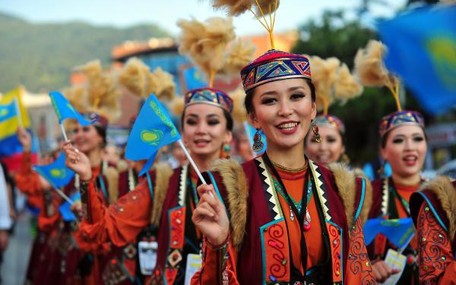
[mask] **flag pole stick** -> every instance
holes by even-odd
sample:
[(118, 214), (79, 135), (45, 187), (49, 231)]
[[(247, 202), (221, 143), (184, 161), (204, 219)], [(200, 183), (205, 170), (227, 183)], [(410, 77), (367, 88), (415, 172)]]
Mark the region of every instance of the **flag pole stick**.
[(62, 131), (62, 132), (65, 142), (69, 140), (68, 139), (65, 129), (63, 125), (63, 123), (61, 123), (59, 124)]
[(195, 163), (188, 152), (188, 151), (184, 145), (181, 138), (178, 141), (186, 156), (189, 161), (196, 172), (199, 178), (203, 183), (203, 184), (207, 184), (201, 173), (197, 167)]
[(18, 121), (19, 126), (22, 127), (23, 127), (22, 115), (20, 110), (17, 97), (15, 97), (14, 100), (16, 110)]
[(65, 200), (72, 205), (74, 204), (74, 200), (73, 202), (67, 195), (57, 188), (55, 187), (52, 188)]

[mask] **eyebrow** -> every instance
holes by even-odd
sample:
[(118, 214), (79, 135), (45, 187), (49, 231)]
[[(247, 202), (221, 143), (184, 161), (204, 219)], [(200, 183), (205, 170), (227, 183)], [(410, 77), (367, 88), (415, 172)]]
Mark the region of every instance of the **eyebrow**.
[[(294, 86), (289, 88), (285, 91), (288, 92), (292, 92), (297, 90), (301, 90), (301, 88), (304, 92), (305, 91), (305, 87), (303, 86)], [(267, 91), (261, 94), (260, 97), (267, 95), (274, 95), (278, 93), (277, 91), (273, 90), (269, 91)]]
[[(213, 113), (206, 115), (206, 118), (210, 118), (214, 117), (219, 118), (220, 116), (220, 115)], [(197, 118), (201, 117), (197, 114), (190, 113), (185, 116), (187, 117)]]

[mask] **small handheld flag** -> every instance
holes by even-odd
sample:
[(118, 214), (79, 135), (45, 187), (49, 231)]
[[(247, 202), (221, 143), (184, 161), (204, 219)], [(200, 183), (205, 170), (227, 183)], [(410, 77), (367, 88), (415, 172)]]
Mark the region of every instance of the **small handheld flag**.
[(33, 166), (34, 170), (38, 173), (50, 183), (54, 188), (58, 188), (63, 187), (69, 183), (74, 176), (75, 173), (65, 165), (66, 158), (64, 153), (61, 153), (57, 159), (53, 163), (45, 165), (37, 166)]
[(383, 234), (388, 240), (402, 251), (409, 243), (415, 234), (415, 230), (412, 218), (393, 219), (376, 218), (367, 220), (364, 226), (364, 236), (366, 245), (370, 244), (378, 234)]
[(150, 95), (142, 107), (133, 126), (128, 139), (126, 147), (125, 158), (132, 160), (137, 160), (148, 159), (142, 170), (140, 171), (139, 175), (143, 175), (151, 166), (159, 149), (174, 142), (178, 141), (188, 159), (201, 180), (205, 185), (206, 183), (200, 172), (182, 142), (181, 137), (177, 129), (173, 123), (168, 113), (158, 100), (155, 95)]
[(0, 122), (2, 122), (15, 117), (17, 114), (16, 102), (14, 99), (13, 101), (7, 104), (0, 104)]
[(69, 118), (76, 119), (80, 125), (85, 126), (90, 125), (92, 122), (84, 118), (69, 102), (60, 92), (55, 91), (51, 91), (49, 94), (53, 106), (55, 111), (58, 118), (59, 124), (62, 130), (64, 138), (67, 142), (68, 139), (65, 130), (63, 126), (63, 121)]

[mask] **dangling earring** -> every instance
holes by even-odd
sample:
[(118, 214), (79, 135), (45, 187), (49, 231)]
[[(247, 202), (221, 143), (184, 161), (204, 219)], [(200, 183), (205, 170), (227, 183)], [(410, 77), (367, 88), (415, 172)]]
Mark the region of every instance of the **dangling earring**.
[(252, 148), (254, 152), (258, 152), (262, 150), (264, 145), (261, 139), (261, 129), (257, 128), (259, 129), (256, 129), (256, 132), (254, 136), (254, 140)]
[(225, 143), (222, 148), (221, 154), (220, 157), (223, 158), (227, 159), (231, 157), (230, 156), (231, 146), (227, 143)]
[(321, 143), (321, 138), (319, 132), (318, 126), (314, 123), (312, 121), (312, 126), (311, 126), (313, 134), (313, 138), (317, 143)]

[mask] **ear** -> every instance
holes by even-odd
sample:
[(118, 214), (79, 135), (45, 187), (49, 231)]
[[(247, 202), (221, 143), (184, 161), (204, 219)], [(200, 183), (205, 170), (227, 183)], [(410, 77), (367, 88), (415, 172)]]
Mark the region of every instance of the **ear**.
[(227, 130), (225, 136), (224, 143), (229, 144), (230, 144), (231, 140), (232, 142), (232, 136), (233, 138), (232, 132)]
[(312, 102), (312, 112), (311, 119), (314, 120), (317, 114), (317, 107), (315, 102)]
[(251, 125), (256, 128), (256, 129), (261, 128), (256, 117), (255, 113), (253, 112), (249, 114), (248, 115), (248, 120)]

